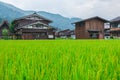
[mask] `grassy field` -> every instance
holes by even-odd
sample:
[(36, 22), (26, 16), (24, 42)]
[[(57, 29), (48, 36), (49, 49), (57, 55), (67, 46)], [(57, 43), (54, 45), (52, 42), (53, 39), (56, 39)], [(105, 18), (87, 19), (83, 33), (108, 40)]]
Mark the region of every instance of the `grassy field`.
[(36, 41), (38, 40), (32, 41), (14, 41), (16, 40), (11, 41), (7, 41), (1, 40), (0, 43), (0, 80), (120, 80), (120, 41), (118, 40), (83, 40), (85, 41), (79, 40), (53, 40)]

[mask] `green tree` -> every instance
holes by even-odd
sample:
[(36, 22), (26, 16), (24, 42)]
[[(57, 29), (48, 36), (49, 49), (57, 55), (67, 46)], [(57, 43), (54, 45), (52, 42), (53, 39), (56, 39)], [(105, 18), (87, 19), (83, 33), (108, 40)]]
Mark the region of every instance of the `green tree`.
[(15, 39), (15, 34), (14, 36), (15, 32), (14, 27), (15, 26), (13, 22), (12, 21), (9, 27), (10, 32), (12, 36), (10, 37), (13, 39)]
[(8, 35), (9, 33), (8, 29), (3, 29), (2, 31), (3, 39), (8, 39)]
[(14, 32), (14, 25), (12, 21), (9, 28), (9, 29), (12, 34), (14, 34), (15, 30)]

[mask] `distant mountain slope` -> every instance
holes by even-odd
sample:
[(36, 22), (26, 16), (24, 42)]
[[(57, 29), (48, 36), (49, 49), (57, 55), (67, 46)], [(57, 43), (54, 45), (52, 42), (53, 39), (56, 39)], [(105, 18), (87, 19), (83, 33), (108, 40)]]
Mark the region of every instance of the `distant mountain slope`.
[(75, 27), (70, 23), (81, 20), (78, 18), (70, 18), (64, 17), (58, 14), (54, 14), (42, 11), (41, 11), (37, 13), (39, 13), (39, 14), (46, 17), (47, 18), (52, 20), (53, 22), (51, 25), (55, 27), (57, 27), (61, 29), (73, 29)]
[[(53, 21), (54, 22), (49, 25), (59, 28), (57, 29), (63, 29), (61, 30), (66, 29), (74, 29), (74, 26), (70, 23), (75, 22), (81, 20), (80, 18), (70, 18), (64, 17), (58, 14), (53, 14), (48, 12), (42, 11), (38, 11), (40, 12), (36, 12), (42, 16), (47, 18)], [(0, 3), (0, 19), (7, 19), (5, 20), (11, 21), (19, 17), (25, 16), (26, 15), (31, 14), (36, 11), (25, 11), (15, 7), (14, 5), (13, 7), (13, 5), (1, 2)]]
[(0, 3), (0, 18), (2, 18), (6, 19), (10, 21), (16, 18), (20, 17), (24, 15), (23, 11), (24, 13), (24, 11), (9, 4), (8, 4), (1, 2)]

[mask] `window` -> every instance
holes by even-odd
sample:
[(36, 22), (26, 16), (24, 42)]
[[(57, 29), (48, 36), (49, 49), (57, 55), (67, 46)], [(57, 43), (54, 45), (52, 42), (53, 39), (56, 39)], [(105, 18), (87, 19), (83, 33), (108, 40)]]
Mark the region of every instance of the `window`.
[(49, 38), (54, 38), (54, 36), (52, 35), (48, 35)]
[(39, 34), (42, 36), (45, 36), (47, 34), (44, 32)]
[(104, 28), (110, 28), (110, 23), (105, 23), (104, 26)]
[(118, 24), (118, 28), (120, 28), (120, 24)]
[(98, 39), (99, 35), (98, 33), (91, 33), (90, 36), (92, 39)]
[(113, 24), (112, 25), (113, 28), (117, 28), (118, 26), (119, 25), (115, 23)]
[(43, 25), (39, 24), (36, 24), (36, 27), (41, 27)]
[(79, 22), (79, 26), (83, 27), (85, 24), (84, 22), (80, 23)]
[(47, 29), (48, 28), (44, 26), (43, 29)]
[(28, 28), (34, 28), (32, 26), (28, 26)]

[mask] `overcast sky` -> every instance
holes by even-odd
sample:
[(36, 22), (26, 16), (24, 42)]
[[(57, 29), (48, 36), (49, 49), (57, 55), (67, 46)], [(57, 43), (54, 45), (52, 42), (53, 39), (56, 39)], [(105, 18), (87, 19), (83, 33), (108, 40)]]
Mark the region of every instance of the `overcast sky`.
[(24, 10), (30, 10), (45, 11), (57, 14), (60, 14), (66, 17), (77, 17), (81, 18), (85, 19), (83, 18), (88, 18), (94, 16), (98, 16), (108, 19), (116, 18), (114, 17), (120, 16), (120, 0), (0, 0), (1, 1), (9, 3), (14, 5), (15, 6)]

